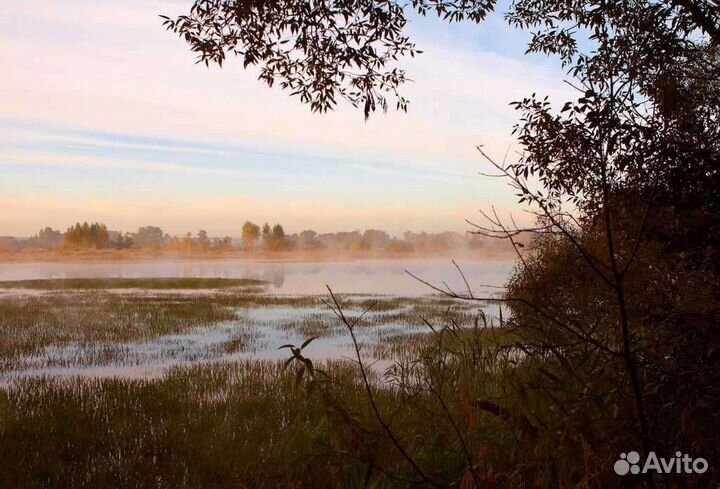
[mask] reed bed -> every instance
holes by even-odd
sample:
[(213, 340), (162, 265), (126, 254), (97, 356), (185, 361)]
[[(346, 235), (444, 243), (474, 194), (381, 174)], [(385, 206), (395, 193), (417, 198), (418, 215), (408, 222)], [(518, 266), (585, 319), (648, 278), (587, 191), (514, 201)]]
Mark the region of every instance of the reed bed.
[[(347, 360), (314, 358), (314, 366), (325, 380), (320, 395), (313, 395), (313, 382), (294, 364), (284, 365), (291, 351), (281, 349), (278, 360), (254, 360), (255, 352), (278, 351), (275, 343), (284, 336), (298, 341), (317, 336), (314, 347), (326, 340), (334, 349), (347, 342), (344, 358), (352, 351), (347, 332), (317, 296), (286, 296), (265, 294), (251, 288), (196, 290), (190, 294), (158, 289), (118, 293), (116, 289), (60, 289), (49, 285), (38, 292), (0, 295), (0, 374), (14, 372), (0, 384), (0, 458), (5, 466), (19, 470), (0, 470), (0, 488), (166, 488), (365, 487), (368, 475), (367, 455), (378, 456), (403, 473), (407, 468), (377, 430), (356, 363)], [(361, 319), (356, 327), (368, 360), (405, 360), (427, 346), (427, 323), (466, 319), (473, 311), (469, 306), (449, 307), (443, 299), (351, 296), (341, 297), (349, 320)], [(441, 465), (451, 472), (463, 464), (454, 449), (442, 448), (447, 440), (434, 439), (423, 410), (406, 410), (393, 416), (393, 424), (402, 436), (414, 437), (423, 432), (428, 438), (412, 448), (418, 457), (434, 464), (433, 457), (444, 457)], [(380, 410), (391, 412), (408, 399), (378, 367), (368, 371)], [(163, 368), (138, 378), (125, 375), (124, 366), (142, 365), (149, 356), (162, 362)], [(110, 365), (110, 376), (95, 376), (93, 368)], [(77, 369), (77, 374), (59, 375), (53, 369)], [(406, 483), (386, 479), (394, 487), (407, 487)], [(24, 369), (36, 369), (35, 375), (21, 375)]]

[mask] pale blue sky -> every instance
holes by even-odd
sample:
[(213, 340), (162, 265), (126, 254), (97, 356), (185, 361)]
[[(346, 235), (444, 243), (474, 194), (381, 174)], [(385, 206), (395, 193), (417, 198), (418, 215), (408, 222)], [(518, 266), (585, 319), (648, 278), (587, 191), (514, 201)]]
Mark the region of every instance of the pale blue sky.
[(5, 68), (0, 94), (0, 235), (30, 235), (46, 224), (63, 229), (76, 220), (102, 220), (112, 229), (133, 230), (142, 225), (155, 224), (174, 234), (203, 227), (213, 235), (237, 235), (243, 220), (283, 222), (290, 231), (312, 228), (321, 231), (377, 227), (397, 234), (405, 230), (466, 230), (465, 220), (491, 204), (520, 216), (512, 194), (501, 181), (476, 175), (487, 168), (473, 147), (480, 143), (500, 158), (513, 143), (510, 133), (516, 116), (507, 103), (533, 92), (547, 93), (561, 103), (567, 96), (562, 73), (552, 59), (523, 56), (527, 34), (508, 28), (497, 14), (481, 25), (446, 25), (434, 18), (414, 19), (410, 31), (425, 54), (402, 63), (414, 81), (403, 90), (411, 100), (410, 113), (376, 114), (367, 124), (360, 113), (344, 104), (332, 114), (316, 115), (278, 89), (269, 89), (233, 62), (223, 70), (198, 66), (184, 44), (163, 29), (157, 14), (182, 12), (190, 1), (8, 0), (0, 13), (0, 60)]

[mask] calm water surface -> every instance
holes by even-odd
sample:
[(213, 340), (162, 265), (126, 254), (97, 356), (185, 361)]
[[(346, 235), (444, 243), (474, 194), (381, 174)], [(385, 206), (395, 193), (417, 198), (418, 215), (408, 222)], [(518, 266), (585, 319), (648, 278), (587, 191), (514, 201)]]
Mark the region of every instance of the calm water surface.
[[(185, 277), (212, 278), (248, 278), (264, 280), (272, 284), (269, 290), (285, 294), (324, 294), (328, 284), (338, 293), (368, 293), (416, 296), (432, 292), (428, 287), (409, 276), (406, 270), (433, 284), (443, 287), (443, 282), (458, 292), (466, 289), (462, 278), (450, 260), (439, 260), (397, 259), (392, 260), (339, 261), (335, 262), (254, 262), (241, 260), (165, 261), (160, 262), (118, 263), (22, 263), (0, 264), (0, 280), (16, 280), (60, 278), (142, 278)], [(457, 260), (474, 292), (479, 294), (493, 291), (493, 286), (503, 285), (512, 267), (512, 262), (502, 261), (475, 261)]]
[[(97, 343), (50, 346), (20, 360), (15, 370), (0, 374), (0, 387), (14, 379), (30, 376), (64, 377), (69, 376), (141, 378), (157, 377), (172, 366), (219, 360), (276, 360), (288, 358), (289, 351), (277, 349), (288, 342), (298, 345), (307, 338), (296, 328), (287, 326), (304, 320), (330, 322), (335, 327), (308, 346), (307, 354), (315, 360), (353, 357), (353, 352), (347, 332), (337, 321), (327, 307), (314, 300), (312, 307), (269, 306), (255, 309), (237, 309), (238, 319), (211, 325), (181, 334), (173, 334), (146, 341), (121, 343)], [(163, 277), (238, 278), (262, 279), (270, 283), (267, 292), (278, 295), (327, 295), (326, 283), (338, 294), (352, 294), (358, 300), (376, 295), (411, 297), (413, 301), (428, 301), (435, 292), (409, 275), (406, 270), (435, 285), (464, 293), (467, 289), (463, 278), (450, 260), (386, 260), (331, 262), (252, 262), (236, 260), (207, 260), (128, 263), (24, 263), (0, 264), (0, 281), (56, 278), (159, 278)], [(513, 263), (496, 261), (457, 261), (476, 296), (490, 296), (497, 293), (508, 277)], [(358, 330), (359, 341), (371, 344), (396, 335), (416, 334), (422, 331), (403, 322), (392, 322)], [(176, 300), (190, 294), (212, 294), (212, 291), (139, 291), (113, 291), (113, 293), (151, 294), (168, 295), (168, 300)], [(225, 351), (225, 345), (238, 335), (251, 337), (247, 348), (236, 351)], [(8, 294), (45, 294), (54, 292), (9, 290)], [(493, 310), (479, 303), (472, 307), (492, 315)], [(391, 362), (378, 359), (375, 368), (385, 369)], [(387, 311), (395, 315), (405, 309)]]

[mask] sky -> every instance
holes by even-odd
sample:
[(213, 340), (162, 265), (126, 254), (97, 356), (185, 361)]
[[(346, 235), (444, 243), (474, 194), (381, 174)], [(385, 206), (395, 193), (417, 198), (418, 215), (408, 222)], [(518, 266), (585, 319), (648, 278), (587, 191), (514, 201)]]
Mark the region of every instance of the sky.
[(256, 80), (256, 72), (243, 70), (239, 60), (229, 60), (222, 69), (197, 65), (186, 44), (164, 28), (158, 14), (175, 15), (188, 11), (191, 0), (4, 0), (0, 16), (0, 61), (4, 67), (0, 82), (0, 235), (29, 236), (46, 226), (64, 230), (76, 221), (101, 221), (114, 230), (133, 231), (143, 225), (158, 225), (171, 235), (204, 229), (212, 236), (238, 236), (244, 220), (281, 222), (290, 233), (310, 228), (319, 232), (379, 228), (398, 235), (404, 231), (468, 231), (466, 219), (480, 220), (478, 210), (492, 206), (522, 222), (528, 216), (516, 205), (513, 193), (502, 180), (478, 175), (490, 169), (475, 148), (480, 145), (498, 160), (519, 150), (510, 132), (518, 117), (508, 103), (536, 92), (559, 104), (569, 98), (563, 74), (554, 60), (524, 54), (528, 34), (508, 27), (498, 13), (481, 24), (445, 24), (434, 18), (411, 18), (408, 32), (424, 54), (400, 61), (412, 80), (402, 91), (411, 102), (408, 112), (377, 113), (365, 122), (362, 112), (343, 102), (333, 113), (316, 114), (277, 87), (270, 88)]

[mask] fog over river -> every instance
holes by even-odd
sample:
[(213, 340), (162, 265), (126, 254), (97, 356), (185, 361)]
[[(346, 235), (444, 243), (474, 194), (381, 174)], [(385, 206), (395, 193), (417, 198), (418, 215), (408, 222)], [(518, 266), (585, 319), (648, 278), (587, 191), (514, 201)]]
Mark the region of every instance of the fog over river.
[[(458, 291), (467, 290), (463, 280), (450, 259), (397, 259), (385, 260), (306, 262), (249, 261), (239, 260), (193, 260), (98, 263), (8, 263), (0, 264), (0, 281), (15, 280), (73, 278), (162, 278), (166, 277), (233, 278), (247, 278), (264, 280), (270, 283), (269, 291), (284, 294), (325, 294), (327, 284), (339, 293), (385, 294), (405, 296), (416, 296), (431, 293), (430, 289), (407, 274), (406, 270), (428, 282), (444, 288), (444, 283)], [(512, 268), (512, 261), (482, 261), (458, 260), (457, 262), (474, 291), (479, 295), (498, 291), (495, 287), (503, 285)]]

